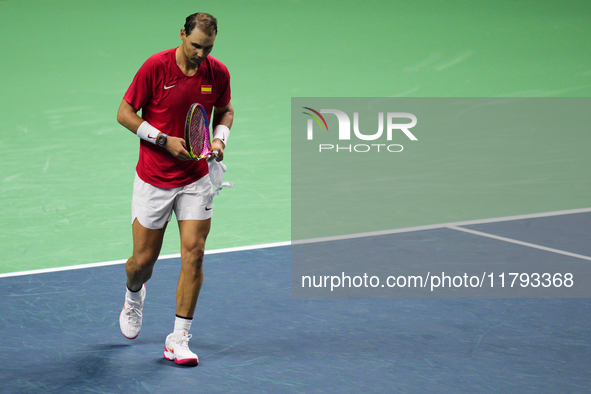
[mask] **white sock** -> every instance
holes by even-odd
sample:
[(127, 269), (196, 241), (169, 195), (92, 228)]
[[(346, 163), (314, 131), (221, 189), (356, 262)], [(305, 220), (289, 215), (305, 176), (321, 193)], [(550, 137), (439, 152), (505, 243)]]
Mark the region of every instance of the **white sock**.
[(127, 290), (126, 294), (126, 298), (132, 300), (130, 301), (139, 302), (141, 301), (141, 291), (143, 287), (143, 286), (136, 292), (132, 292), (126, 285), (126, 290)]
[(174, 331), (172, 332), (176, 335), (181, 336), (186, 336), (188, 333), (191, 327), (192, 319), (188, 319), (177, 316), (176, 315), (175, 320)]

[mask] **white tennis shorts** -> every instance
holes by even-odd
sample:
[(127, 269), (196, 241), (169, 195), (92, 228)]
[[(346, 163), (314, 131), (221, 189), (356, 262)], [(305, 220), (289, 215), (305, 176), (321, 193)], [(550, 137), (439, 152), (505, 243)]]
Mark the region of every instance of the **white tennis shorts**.
[(161, 229), (170, 221), (174, 210), (177, 220), (206, 220), (212, 218), (212, 184), (209, 176), (205, 176), (193, 183), (183, 187), (173, 188), (159, 188), (142, 181), (136, 173), (132, 201), (132, 223), (137, 219), (142, 226), (151, 229)]

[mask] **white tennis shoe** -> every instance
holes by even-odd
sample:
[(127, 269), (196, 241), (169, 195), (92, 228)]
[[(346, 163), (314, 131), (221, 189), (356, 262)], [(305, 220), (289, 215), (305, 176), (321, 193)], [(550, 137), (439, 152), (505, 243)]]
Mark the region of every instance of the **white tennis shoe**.
[(140, 292), (140, 301), (135, 301), (126, 296), (126, 297), (123, 309), (120, 314), (119, 321), (121, 331), (124, 336), (129, 339), (134, 339), (139, 335), (143, 320), (142, 312), (146, 295), (146, 287), (144, 284)]
[(188, 344), (189, 341), (192, 336), (188, 335), (179, 336), (173, 333), (168, 335), (165, 342), (164, 358), (173, 361), (177, 364), (187, 366), (195, 366), (199, 364), (197, 355), (190, 350)]

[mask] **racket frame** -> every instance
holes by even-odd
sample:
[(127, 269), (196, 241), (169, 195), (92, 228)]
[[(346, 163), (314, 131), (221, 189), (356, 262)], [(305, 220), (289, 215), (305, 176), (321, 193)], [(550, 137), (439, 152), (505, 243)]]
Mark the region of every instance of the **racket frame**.
[[(198, 161), (205, 158), (207, 159), (212, 155), (211, 148), (211, 142), (209, 136), (209, 120), (205, 109), (202, 105), (198, 103), (193, 103), (190, 108), (187, 115), (185, 125), (185, 140), (186, 148), (191, 158)], [(196, 111), (201, 111), (204, 121), (204, 126), (203, 126), (205, 130), (204, 135), (203, 147), (202, 152), (194, 153), (191, 144), (190, 132), (191, 130), (191, 121), (195, 112)]]

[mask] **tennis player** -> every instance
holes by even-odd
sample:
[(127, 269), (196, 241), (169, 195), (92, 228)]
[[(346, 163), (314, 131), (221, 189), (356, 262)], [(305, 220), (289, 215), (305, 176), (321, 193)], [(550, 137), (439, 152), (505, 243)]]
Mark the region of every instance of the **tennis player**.
[(120, 328), (125, 337), (133, 339), (139, 335), (143, 320), (143, 307), (146, 296), (146, 283), (150, 278), (161, 249), (164, 232), (174, 210), (180, 233), (182, 266), (176, 292), (176, 315), (173, 332), (166, 337), (164, 357), (182, 365), (198, 365), (198, 357), (189, 349), (190, 329), (203, 279), (202, 267), (206, 238), (209, 232), (212, 213), (212, 188), (206, 160), (192, 161), (186, 149), (183, 136), (186, 116), (191, 104), (198, 102), (204, 106), (213, 127), (212, 150), (218, 150), (218, 160), (222, 159), (235, 113), (230, 102), (230, 77), (227, 68), (218, 60), (210, 56), (217, 33), (217, 19), (208, 14), (198, 13), (188, 16), (184, 28), (180, 30), (181, 46), (152, 55), (140, 68), (124, 96), (117, 114), (117, 121), (140, 138), (140, 152), (136, 172), (132, 201), (133, 254), (126, 263), (127, 287), (124, 306), (119, 318)]

